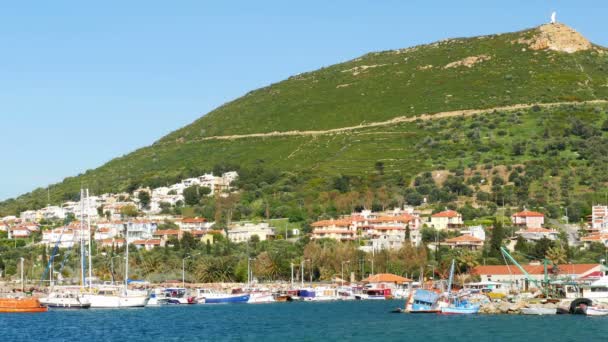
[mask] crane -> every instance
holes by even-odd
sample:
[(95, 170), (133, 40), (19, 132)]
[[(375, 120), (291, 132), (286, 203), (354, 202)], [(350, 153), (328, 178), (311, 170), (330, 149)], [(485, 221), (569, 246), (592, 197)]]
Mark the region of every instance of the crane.
[(542, 289), (544, 294), (548, 297), (548, 289), (546, 285), (549, 283), (548, 271), (547, 267), (548, 265), (548, 261), (545, 257), (543, 260), (544, 270), (544, 280), (541, 282), (536, 279), (529, 274), (511, 255), (504, 246), (499, 248), (504, 257), (508, 258), (524, 275), (528, 281), (532, 282), (540, 288)]

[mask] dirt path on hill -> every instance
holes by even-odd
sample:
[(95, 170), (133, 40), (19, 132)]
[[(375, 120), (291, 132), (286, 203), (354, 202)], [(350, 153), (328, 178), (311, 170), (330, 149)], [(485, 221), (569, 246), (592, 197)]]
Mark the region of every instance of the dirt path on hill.
[(395, 125), (401, 123), (414, 122), (418, 120), (426, 121), (445, 118), (458, 117), (464, 117), (496, 111), (513, 111), (527, 109), (537, 106), (541, 108), (548, 108), (566, 105), (581, 105), (608, 104), (608, 100), (589, 100), (591, 101), (571, 102), (561, 102), (533, 104), (519, 104), (501, 107), (496, 107), (484, 109), (475, 109), (440, 112), (432, 114), (423, 114), (412, 117), (401, 116), (385, 121), (368, 123), (355, 126), (345, 127), (326, 130), (311, 131), (292, 131), (278, 132), (258, 133), (239, 135), (213, 136), (185, 141), (188, 143), (199, 141), (214, 140), (232, 140), (250, 138), (282, 137), (299, 136), (311, 136), (337, 134), (352, 131), (376, 127)]

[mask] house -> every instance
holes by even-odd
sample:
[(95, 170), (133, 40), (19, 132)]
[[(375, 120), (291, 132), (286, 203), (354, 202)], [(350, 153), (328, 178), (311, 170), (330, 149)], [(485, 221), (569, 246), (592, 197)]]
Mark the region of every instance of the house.
[(175, 229), (168, 229), (164, 230), (157, 230), (153, 233), (153, 237), (161, 239), (163, 246), (169, 239), (174, 238), (181, 239), (182, 235), (182, 231)]
[(75, 241), (79, 241), (78, 237), (73, 230), (67, 227), (60, 227), (50, 230), (46, 230), (42, 232), (42, 237), (41, 244), (48, 246), (54, 246), (56, 245), (60, 248), (73, 248)]
[(225, 230), (199, 230), (195, 231), (190, 232), (195, 238), (199, 238), (202, 243), (207, 244), (207, 241), (209, 244), (213, 244), (216, 242), (215, 239), (215, 235), (220, 235), (224, 236), (226, 235), (224, 231)]
[(471, 250), (477, 250), (483, 248), (484, 240), (481, 239), (474, 236), (468, 235), (462, 235), (457, 237), (445, 240), (439, 244), (444, 245), (454, 248), (459, 248)]
[(455, 229), (464, 227), (464, 225), (461, 214), (453, 210), (447, 210), (431, 215), (430, 222), (430, 226), (435, 229), (440, 230), (451, 229)]
[(136, 246), (137, 249), (143, 248), (148, 251), (151, 250), (156, 247), (161, 247), (161, 239), (147, 239), (143, 240), (136, 240), (131, 243)]
[(210, 228), (214, 223), (209, 223), (205, 218), (201, 218), (198, 217), (194, 218), (183, 218), (183, 219), (176, 222), (180, 228), (182, 230), (187, 231), (202, 230), (206, 230)]
[(29, 238), (32, 232), (26, 228), (20, 227), (16, 227), (11, 229), (11, 234), (12, 238)]
[(524, 210), (524, 211), (513, 214), (511, 217), (513, 225), (518, 226), (529, 228), (541, 228), (544, 224), (544, 214), (537, 212)]
[[(475, 267), (471, 273), (480, 276), (482, 282), (499, 282), (506, 285), (505, 288), (515, 290), (529, 290), (537, 286), (529, 282), (519, 268), (513, 265), (486, 265)], [(561, 264), (556, 267), (550, 267), (549, 271), (552, 276), (590, 281), (595, 280), (608, 273), (608, 268), (601, 264)], [(525, 271), (534, 279), (540, 282), (544, 279), (544, 265), (537, 263), (522, 266)]]
[(592, 209), (591, 220), (590, 225), (591, 231), (598, 232), (608, 232), (608, 206), (593, 206)]
[(525, 229), (522, 229), (514, 233), (521, 236), (528, 241), (536, 241), (541, 239), (546, 238), (550, 240), (557, 240), (559, 235), (558, 231), (552, 229), (538, 228), (529, 228)]
[(104, 239), (99, 241), (101, 247), (123, 247), (125, 243), (125, 240), (121, 238), (107, 238), (109, 239)]
[(40, 209), (39, 213), (42, 219), (50, 220), (59, 219), (63, 219), (67, 216), (63, 208), (58, 206), (49, 206), (44, 208)]
[(592, 233), (588, 235), (581, 238), (580, 240), (583, 244), (585, 248), (590, 248), (591, 244), (594, 243), (600, 243), (604, 245), (604, 246), (608, 248), (608, 233), (601, 233), (597, 232), (599, 233)]
[(131, 243), (136, 240), (149, 239), (153, 237), (153, 233), (157, 230), (158, 223), (154, 221), (143, 219), (126, 221), (127, 233), (127, 242)]
[(41, 216), (37, 211), (33, 210), (27, 210), (29, 211), (24, 211), (20, 213), (20, 219), (25, 222), (36, 222), (40, 220), (41, 218)]
[(319, 239), (328, 238), (343, 241), (350, 240), (354, 240), (357, 234), (357, 230), (352, 220), (345, 219), (335, 220), (324, 220), (315, 222), (311, 224), (313, 229), (311, 237), (313, 239)]
[(231, 225), (227, 232), (227, 237), (230, 241), (235, 242), (245, 242), (250, 241), (251, 237), (255, 235), (259, 238), (260, 241), (264, 241), (275, 236), (275, 229), (267, 223), (252, 223), (247, 222), (243, 223), (238, 223)]

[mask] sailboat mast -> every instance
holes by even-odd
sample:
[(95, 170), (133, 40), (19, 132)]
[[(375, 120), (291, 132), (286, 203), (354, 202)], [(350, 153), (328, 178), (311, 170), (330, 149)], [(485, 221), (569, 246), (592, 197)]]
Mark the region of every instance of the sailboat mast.
[(127, 291), (128, 287), (128, 283), (129, 263), (129, 248), (128, 235), (129, 223), (126, 224), (125, 235), (126, 252), (125, 261), (125, 281), (124, 279), (125, 285), (125, 294)]
[(88, 267), (89, 285), (89, 289), (91, 289), (92, 285), (92, 254), (91, 250), (92, 236), (91, 227), (90, 212), (90, 206), (89, 189), (86, 189), (86, 193), (87, 203), (86, 208), (87, 212), (88, 244), (88, 263), (89, 263)]
[(81, 187), (80, 198), (80, 202), (81, 210), (79, 226), (80, 236), (80, 241), (81, 275), (81, 287), (84, 288), (85, 284), (85, 267), (84, 246), (85, 248), (84, 242), (84, 238), (83, 234), (84, 228), (84, 191)]
[(448, 283), (448, 298), (451, 293), (452, 286), (454, 273), (455, 265), (455, 260), (453, 259), (452, 261)]

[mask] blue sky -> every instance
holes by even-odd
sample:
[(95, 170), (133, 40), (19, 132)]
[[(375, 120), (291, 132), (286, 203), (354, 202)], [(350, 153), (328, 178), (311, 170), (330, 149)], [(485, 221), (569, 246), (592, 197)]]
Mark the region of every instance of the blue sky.
[(223, 1), (41, 1), (0, 2), (0, 145), (2, 152), (0, 171), (0, 199), (9, 198), (101, 165), (113, 158), (147, 145), (175, 129), (184, 126), (212, 109), (253, 89), (285, 79), (291, 75), (354, 58), (367, 52), (406, 47), (446, 38), (514, 31), (546, 23), (552, 10), (557, 10), (559, 21), (569, 24), (595, 43), (608, 46), (605, 22), (608, 5), (606, 1), (535, 1), (404, 1), (391, 0)]

